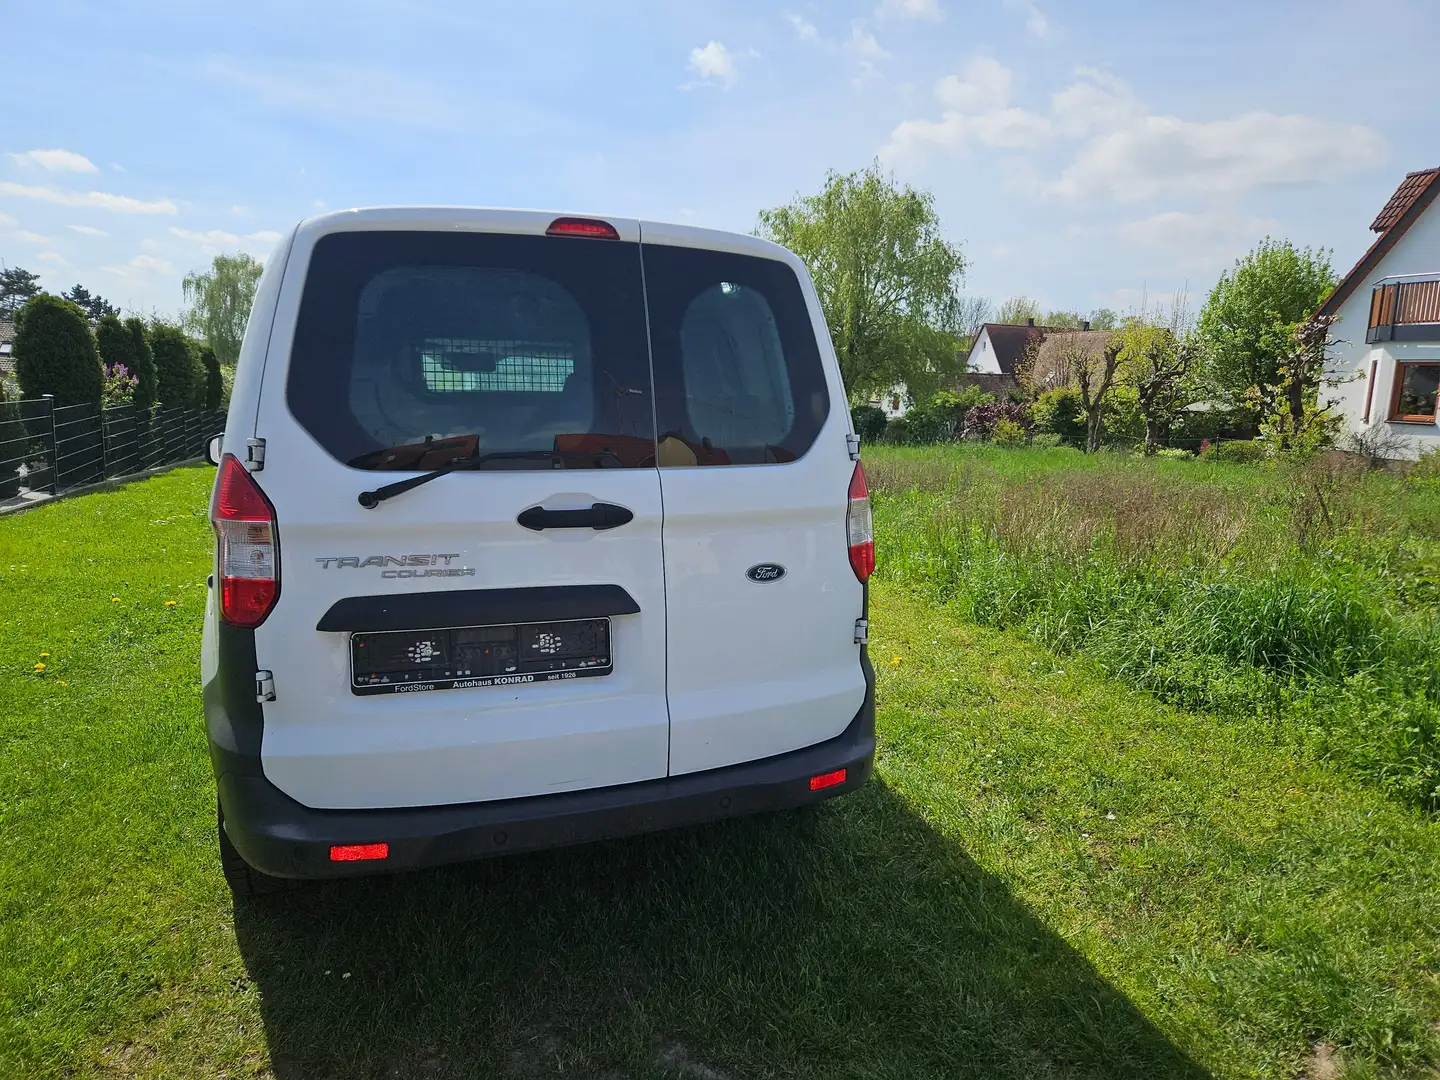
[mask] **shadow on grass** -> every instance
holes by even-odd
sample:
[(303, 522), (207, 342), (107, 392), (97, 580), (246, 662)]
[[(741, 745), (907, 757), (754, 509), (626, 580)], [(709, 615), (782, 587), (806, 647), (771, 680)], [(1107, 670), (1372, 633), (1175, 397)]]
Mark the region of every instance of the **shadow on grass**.
[(312, 885), (275, 903), (240, 905), (235, 912), (240, 949), (259, 992), (273, 1068), (280, 1080), (316, 1077), (502, 1076), (883, 1077), (1206, 1077), (1078, 954), (952, 842), (935, 832), (878, 779), (861, 793), (804, 811), (411, 875)]

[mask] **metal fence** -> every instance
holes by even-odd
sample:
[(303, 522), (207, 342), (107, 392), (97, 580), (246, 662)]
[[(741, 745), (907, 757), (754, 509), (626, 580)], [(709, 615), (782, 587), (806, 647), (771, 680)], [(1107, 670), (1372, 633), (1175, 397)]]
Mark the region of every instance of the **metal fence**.
[(93, 405), (57, 406), (50, 396), (44, 398), (0, 403), (0, 507), (26, 501), (104, 479), (136, 473), (202, 456), (207, 439), (223, 430), (226, 414), (202, 409), (153, 407), (147, 412), (132, 405), (104, 408)]

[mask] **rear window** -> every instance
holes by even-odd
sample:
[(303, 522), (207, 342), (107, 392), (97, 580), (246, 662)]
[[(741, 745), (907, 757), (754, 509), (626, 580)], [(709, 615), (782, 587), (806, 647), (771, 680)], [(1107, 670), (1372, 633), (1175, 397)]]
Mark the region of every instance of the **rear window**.
[(655, 437), (638, 245), (623, 242), (478, 233), (352, 232), (325, 236), (315, 246), (306, 280), (287, 383), (287, 402), (300, 424), (334, 457), (360, 469), (432, 469), (454, 458), (495, 454), (487, 468), (655, 467)]
[(660, 466), (692, 466), (782, 463), (795, 460), (810, 448), (829, 414), (829, 400), (822, 363), (803, 292), (791, 267), (777, 260), (680, 247), (643, 246), (656, 394)]

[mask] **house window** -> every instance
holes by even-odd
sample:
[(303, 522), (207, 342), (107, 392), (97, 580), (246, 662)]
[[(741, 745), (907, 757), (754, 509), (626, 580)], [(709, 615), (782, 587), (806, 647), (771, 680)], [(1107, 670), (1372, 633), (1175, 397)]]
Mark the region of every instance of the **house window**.
[(1399, 363), (1396, 372), (1394, 397), (1390, 417), (1391, 421), (1434, 423), (1437, 416), (1437, 398), (1440, 394), (1440, 363)]

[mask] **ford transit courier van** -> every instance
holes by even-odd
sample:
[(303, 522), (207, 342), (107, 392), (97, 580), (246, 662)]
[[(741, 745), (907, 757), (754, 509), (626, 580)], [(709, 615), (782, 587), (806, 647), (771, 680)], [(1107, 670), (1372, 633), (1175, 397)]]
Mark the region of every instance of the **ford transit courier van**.
[(839, 370), (811, 280), (794, 254), (754, 237), (631, 220), (492, 210), (411, 208), (338, 212), (302, 222), (280, 244), (260, 281), (236, 374), (210, 512), (218, 543), (203, 638), (204, 707), (219, 797), (221, 854), (232, 885), (388, 871), (585, 841), (817, 801), (864, 784), (874, 753), (873, 676), (867, 659), (866, 581), (875, 563), (868, 497)]

